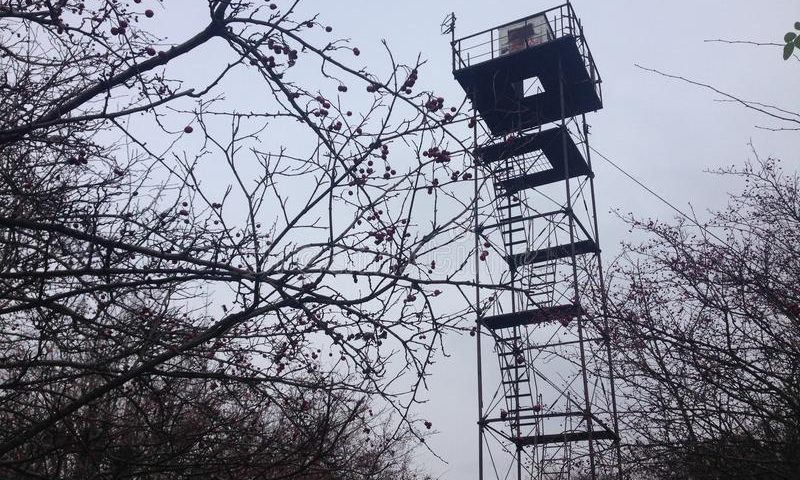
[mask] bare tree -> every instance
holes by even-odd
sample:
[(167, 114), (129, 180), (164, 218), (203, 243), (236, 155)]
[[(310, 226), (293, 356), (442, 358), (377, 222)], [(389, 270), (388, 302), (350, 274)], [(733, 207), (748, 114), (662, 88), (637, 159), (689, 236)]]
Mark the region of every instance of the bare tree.
[(742, 168), (730, 168), (719, 173), (743, 179), (743, 191), (731, 196), (728, 208), (713, 214), (709, 222), (681, 221), (675, 224), (652, 221), (633, 221), (632, 226), (650, 235), (649, 241), (628, 247), (623, 259), (612, 273), (615, 283), (610, 300), (616, 325), (611, 337), (617, 346), (619, 373), (629, 409), (623, 417), (629, 429), (631, 468), (646, 478), (796, 478), (800, 469), (800, 421), (800, 249), (800, 179), (795, 172), (784, 172), (775, 159), (758, 159)]
[[(410, 414), (443, 332), (455, 328), (465, 312), (441, 302), (442, 291), (458, 294), (459, 274), (471, 252), (449, 265), (435, 262), (462, 245), (471, 216), (471, 165), (458, 137), (448, 126), (463, 119), (458, 105), (448, 108), (443, 98), (414, 89), (423, 63), (399, 64), (384, 44), (387, 67), (382, 75), (370, 73), (359, 63), (361, 52), (296, 2), (207, 1), (203, 22), (189, 20), (188, 5), (135, 0), (130, 4), (111, 0), (9, 1), (0, 4), (0, 236), (0, 420), (0, 472), (30, 477), (101, 472), (105, 475), (156, 475), (196, 458), (212, 459), (217, 446), (193, 437), (199, 432), (234, 424), (244, 432), (226, 431), (220, 456), (235, 455), (241, 468), (274, 438), (253, 439), (260, 422), (272, 421), (270, 406), (233, 402), (240, 395), (264, 402), (316, 397), (344, 399), (335, 410), (339, 422), (366, 396), (379, 396), (395, 410), (395, 430), (373, 440), (377, 446), (422, 435), (432, 426)], [(159, 428), (166, 435), (154, 445), (162, 453), (179, 449), (169, 461), (137, 464), (138, 440), (111, 441), (108, 435), (128, 435), (126, 419), (154, 417), (162, 424), (132, 424), (129, 435), (146, 444)], [(157, 31), (179, 16), (193, 28), (181, 42), (167, 42)], [(250, 457), (225, 442), (254, 439)], [(96, 442), (107, 442), (101, 462), (90, 454)], [(230, 390), (224, 395), (207, 392), (213, 385)]]
[[(223, 378), (157, 376), (137, 379), (123, 389), (117, 390), (88, 405), (14, 452), (14, 460), (4, 466), (5, 478), (180, 478), (195, 477), (223, 479), (248, 478), (357, 479), (421, 479), (412, 465), (411, 454), (418, 441), (409, 433), (398, 434), (386, 412), (373, 411), (367, 399), (344, 390), (303, 390), (291, 387), (280, 390)], [(188, 360), (196, 371), (205, 372), (210, 367), (201, 360)], [(308, 383), (329, 381), (308, 376)]]

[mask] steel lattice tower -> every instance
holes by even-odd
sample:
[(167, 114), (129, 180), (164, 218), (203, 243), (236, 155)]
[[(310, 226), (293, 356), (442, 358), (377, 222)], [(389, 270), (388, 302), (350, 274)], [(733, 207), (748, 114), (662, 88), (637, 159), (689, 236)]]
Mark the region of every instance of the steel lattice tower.
[[(479, 476), (540, 480), (621, 478), (618, 424), (600, 253), (594, 185), (586, 114), (602, 108), (601, 80), (576, 14), (569, 2), (531, 16), (452, 41), (454, 75), (470, 99), (474, 112), (475, 197), (481, 196), (479, 177), (492, 187), (491, 213), (475, 211), (476, 251), (476, 274), (490, 268), (481, 263), (492, 249), (505, 259), (491, 293), (477, 286), (476, 297), (478, 316)], [(481, 340), (490, 337), (499, 360), (499, 372), (484, 367)], [(604, 299), (586, 306), (587, 288)]]

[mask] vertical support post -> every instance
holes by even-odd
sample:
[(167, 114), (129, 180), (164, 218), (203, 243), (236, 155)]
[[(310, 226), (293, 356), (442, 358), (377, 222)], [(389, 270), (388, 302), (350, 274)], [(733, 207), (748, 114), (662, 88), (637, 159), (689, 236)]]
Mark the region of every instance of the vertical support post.
[[(571, 188), (568, 157), (568, 142), (567, 137), (568, 133), (566, 119), (566, 108), (564, 86), (565, 81), (563, 67), (563, 61), (559, 58), (558, 67), (559, 89), (561, 116), (562, 153), (564, 161), (564, 176), (566, 195), (566, 203), (565, 210), (568, 216), (568, 223), (572, 268), (573, 294), (572, 304), (580, 305), (576, 252), (575, 251), (575, 219), (572, 207)], [(578, 341), (580, 356), (580, 364), (584, 401), (584, 408), (583, 415), (587, 425), (590, 469), (592, 480), (596, 480), (595, 450), (594, 442), (591, 438), (593, 427), (586, 361), (583, 326), (584, 318), (580, 315), (577, 319)]]
[[(602, 256), (598, 253), (596, 257), (598, 273), (598, 286), (600, 290), (603, 321), (602, 327), (604, 331), (602, 335), (605, 343), (609, 378), (609, 384), (612, 407), (612, 427), (616, 438), (614, 442), (614, 450), (616, 461), (617, 476), (618, 480), (623, 480), (623, 472), (621, 458), (621, 448), (619, 434), (618, 408), (616, 398), (615, 374), (613, 368), (613, 358), (611, 349), (608, 307), (608, 301), (606, 293)], [(595, 242), (600, 251), (599, 231), (593, 170), (591, 159), (591, 149), (589, 139), (589, 129), (585, 113), (582, 118), (585, 147), (585, 156), (591, 173), (589, 179)]]
[[(484, 420), (482, 361), (481, 338), (482, 334), (481, 327), (481, 319), (484, 313), (481, 307), (480, 282), (480, 262), (479, 258), (480, 238), (480, 229), (478, 211), (479, 188), (478, 175), (478, 161), (475, 151), (477, 147), (477, 122), (473, 121), (473, 148), (472, 152), (473, 164), (473, 185), (474, 191), (473, 200), (474, 258), (475, 278), (476, 342), (477, 378), (478, 413), (478, 480), (483, 480), (484, 463), (483, 461), (485, 426)], [(474, 119), (478, 116), (473, 104), (472, 114)]]

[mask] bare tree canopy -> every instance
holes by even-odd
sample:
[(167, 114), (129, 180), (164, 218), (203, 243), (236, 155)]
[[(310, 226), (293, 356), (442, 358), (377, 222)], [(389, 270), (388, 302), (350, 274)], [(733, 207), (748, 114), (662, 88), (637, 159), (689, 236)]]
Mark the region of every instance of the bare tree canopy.
[[(411, 439), (418, 443), (432, 426), (411, 414), (443, 332), (458, 328), (464, 313), (436, 298), (448, 288), (457, 295), (464, 262), (436, 266), (437, 251), (462, 247), (472, 212), (470, 163), (449, 125), (466, 119), (460, 107), (415, 86), (423, 63), (401, 64), (384, 44), (369, 47), (387, 60), (373, 73), (364, 68), (360, 51), (297, 2), (206, 1), (191, 5), (150, 0), (13, 0), (0, 3), (0, 401), (0, 470), (5, 478), (116, 478), (167, 475), (177, 469), (211, 477), (326, 478), (349, 458), (354, 471), (335, 478), (414, 475), (406, 463)], [(391, 407), (381, 415), (369, 416), (367, 396), (378, 396)], [(180, 17), (187, 32), (180, 40), (166, 39), (163, 31)]]
[(800, 179), (796, 173), (784, 171), (775, 159), (757, 159), (743, 167), (726, 169), (718, 173), (742, 179), (743, 189), (730, 197), (729, 206), (702, 223), (687, 221), (671, 224), (655, 221), (632, 221), (632, 227), (650, 235), (649, 241), (629, 247), (613, 273), (615, 283), (610, 302), (617, 324), (612, 336), (617, 345), (619, 369), (630, 409), (623, 417), (632, 441), (630, 468), (642, 478), (749, 479), (772, 478), (797, 479), (800, 454), (800, 293)]

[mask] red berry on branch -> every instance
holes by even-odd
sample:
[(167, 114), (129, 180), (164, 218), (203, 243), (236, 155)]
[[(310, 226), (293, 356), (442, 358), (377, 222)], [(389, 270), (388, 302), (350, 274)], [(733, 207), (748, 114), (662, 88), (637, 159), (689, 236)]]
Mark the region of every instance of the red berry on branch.
[(145, 16), (149, 18), (151, 18), (155, 15), (154, 14), (153, 10), (149, 9), (148, 9), (146, 10), (145, 11)]
[(355, 47), (357, 48), (353, 48), (353, 54), (357, 56), (360, 55), (360, 51), (359, 48)]
[(184, 132), (188, 134), (192, 133), (193, 132), (193, 128), (191, 126), (187, 126), (184, 128)]
[(325, 29), (325, 31), (330, 33), (333, 30), (331, 26), (326, 26)]

